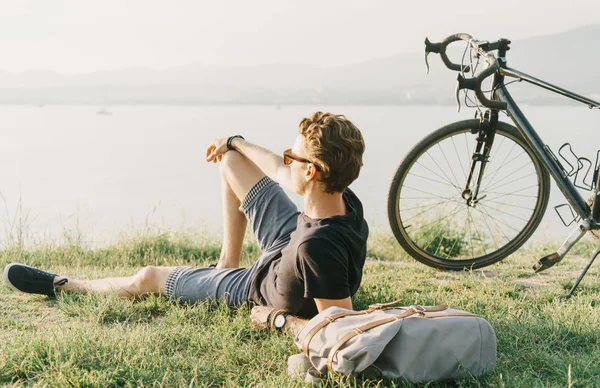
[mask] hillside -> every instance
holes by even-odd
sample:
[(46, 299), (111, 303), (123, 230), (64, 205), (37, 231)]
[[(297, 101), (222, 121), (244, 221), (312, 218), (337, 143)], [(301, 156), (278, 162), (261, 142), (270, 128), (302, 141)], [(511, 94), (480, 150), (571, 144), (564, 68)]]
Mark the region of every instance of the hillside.
[[(195, 64), (164, 69), (132, 68), (115, 71), (104, 71), (74, 76), (67, 76), (48, 70), (37, 70), (18, 74), (0, 72), (0, 103), (41, 104), (61, 103), (78, 104), (141, 104), (150, 103), (173, 104), (291, 104), (314, 103), (377, 104), (407, 104), (452, 103), (455, 75), (444, 67), (435, 55), (430, 57), (431, 74), (426, 76), (422, 51), (341, 66), (325, 68), (294, 64), (274, 64), (246, 67), (218, 67)], [(579, 93), (600, 98), (600, 73), (598, 69), (599, 51), (591, 50), (600, 40), (600, 24), (555, 34), (514, 41), (508, 54), (509, 65), (548, 81)], [(553, 103), (557, 100), (545, 92), (535, 89), (520, 95), (520, 101), (547, 103)], [(457, 46), (450, 53), (459, 62), (463, 49)], [(444, 37), (429, 37), (433, 42)]]

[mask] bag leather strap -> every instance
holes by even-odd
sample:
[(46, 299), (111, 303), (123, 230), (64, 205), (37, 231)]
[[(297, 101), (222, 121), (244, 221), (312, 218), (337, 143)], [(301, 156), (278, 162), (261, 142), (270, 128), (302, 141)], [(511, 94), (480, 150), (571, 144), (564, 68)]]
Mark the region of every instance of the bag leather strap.
[(302, 353), (310, 360), (308, 352), (309, 347), (310, 343), (316, 334), (322, 329), (329, 324), (333, 322), (338, 319), (348, 316), (364, 315), (371, 312), (368, 310), (364, 310), (360, 311), (352, 311), (342, 312), (335, 314), (326, 317), (309, 331), (304, 340), (302, 348)]
[(367, 310), (342, 312), (325, 317), (323, 321), (319, 322), (316, 326), (312, 328), (306, 336), (303, 343), (302, 349), (302, 353), (310, 360), (309, 354), (308, 353), (309, 345), (312, 340), (317, 333), (326, 326), (331, 323), (338, 319), (348, 316), (365, 315), (377, 310), (385, 310), (392, 309), (401, 303), (401, 299), (391, 302), (385, 303), (371, 304)]
[(402, 300), (400, 299), (394, 301), (386, 303), (378, 303), (370, 305), (368, 310), (372, 311), (379, 310), (385, 310), (393, 307), (394, 306), (399, 306)]
[[(374, 311), (383, 311), (396, 308), (401, 303), (401, 299), (386, 303), (379, 303), (370, 305), (368, 309), (359, 311), (348, 311), (342, 312), (325, 317), (325, 318), (311, 329), (307, 334), (304, 339), (302, 347), (302, 352), (306, 357), (311, 365), (318, 370), (310, 358), (309, 351), (309, 346), (315, 335), (327, 325), (341, 318), (349, 316), (365, 315), (373, 312)], [(417, 306), (412, 306), (404, 311), (405, 312), (396, 315), (401, 315), (413, 309), (420, 313), (425, 312), (443, 311), (447, 309), (448, 305), (442, 305), (438, 306), (429, 307)], [(354, 337), (349, 337), (345, 342)], [(413, 313), (407, 316), (415, 314)], [(340, 346), (343, 346), (343, 342)]]
[[(446, 310), (449, 307), (446, 305), (441, 305), (437, 306), (426, 307), (420, 306), (413, 306), (401, 313), (389, 316), (389, 317), (376, 321), (371, 322), (360, 327), (353, 329), (340, 339), (332, 349), (328, 357), (327, 365), (329, 372), (333, 372), (333, 362), (342, 346), (344, 346), (348, 341), (364, 332), (379, 326), (401, 319), (407, 318), (416, 314), (424, 316), (426, 312), (438, 312)], [(308, 354), (306, 354), (309, 360)]]

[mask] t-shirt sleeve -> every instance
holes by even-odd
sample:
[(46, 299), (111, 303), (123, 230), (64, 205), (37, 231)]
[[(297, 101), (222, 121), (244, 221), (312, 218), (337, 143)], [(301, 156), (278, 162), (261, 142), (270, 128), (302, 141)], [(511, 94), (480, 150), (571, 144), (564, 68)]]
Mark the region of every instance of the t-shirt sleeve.
[(348, 259), (335, 245), (320, 239), (314, 239), (302, 243), (298, 248), (298, 267), (299, 275), (304, 283), (304, 298), (341, 299), (351, 296), (350, 291), (348, 271)]

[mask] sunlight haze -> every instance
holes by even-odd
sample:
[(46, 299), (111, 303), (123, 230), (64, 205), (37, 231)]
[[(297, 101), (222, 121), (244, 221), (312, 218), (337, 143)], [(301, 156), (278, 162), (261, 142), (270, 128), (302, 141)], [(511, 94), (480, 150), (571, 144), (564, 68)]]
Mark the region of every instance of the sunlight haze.
[[(436, 41), (454, 32), (466, 32), (483, 39), (509, 38), (514, 39), (554, 33), (597, 22), (600, 11), (600, 2), (589, 0), (559, 1), (537, 1), (467, 2), (459, 6), (457, 2), (437, 1), (416, 2), (394, 1), (222, 1), (218, 2), (184, 1), (173, 2), (148, 0), (86, 2), (73, 0), (51, 1), (0, 1), (0, 46), (2, 53), (0, 71), (21, 72), (34, 69), (53, 70), (67, 75), (140, 66), (161, 68), (186, 65), (192, 63), (229, 66), (280, 63), (299, 63), (324, 67), (351, 63), (408, 52), (420, 52), (425, 35)], [(500, 3), (503, 11), (496, 11)]]

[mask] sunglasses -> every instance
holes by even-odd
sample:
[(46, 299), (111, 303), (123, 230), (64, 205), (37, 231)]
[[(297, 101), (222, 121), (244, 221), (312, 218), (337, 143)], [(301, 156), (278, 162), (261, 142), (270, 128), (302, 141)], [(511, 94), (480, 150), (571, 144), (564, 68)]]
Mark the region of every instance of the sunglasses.
[(291, 165), (292, 161), (297, 161), (303, 163), (312, 163), (317, 171), (321, 171), (320, 167), (315, 163), (305, 158), (299, 156), (292, 152), (292, 149), (288, 149), (283, 152), (283, 160), (285, 165)]

